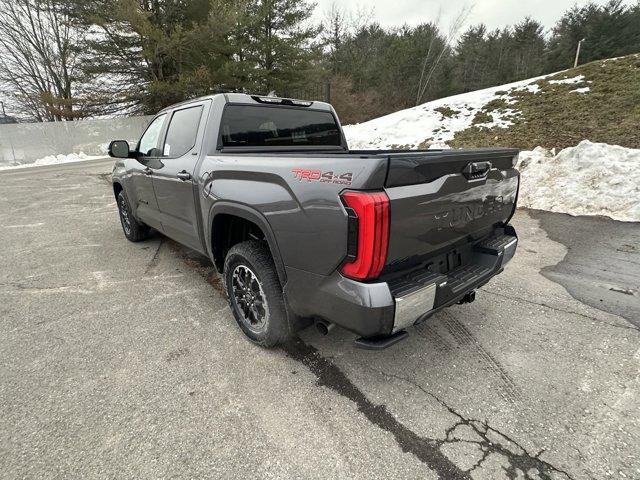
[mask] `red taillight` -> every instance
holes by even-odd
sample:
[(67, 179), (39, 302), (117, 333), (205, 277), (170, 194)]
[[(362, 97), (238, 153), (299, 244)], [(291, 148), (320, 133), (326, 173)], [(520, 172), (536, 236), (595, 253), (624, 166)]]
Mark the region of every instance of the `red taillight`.
[(359, 192), (347, 191), (340, 196), (350, 212), (350, 221), (357, 221), (357, 228), (353, 228), (353, 233), (357, 236), (352, 240), (357, 248), (348, 259), (348, 263), (344, 264), (341, 270), (344, 275), (353, 279), (362, 280), (369, 280), (379, 276), (385, 264), (387, 255), (389, 231), (389, 200), (385, 192)]

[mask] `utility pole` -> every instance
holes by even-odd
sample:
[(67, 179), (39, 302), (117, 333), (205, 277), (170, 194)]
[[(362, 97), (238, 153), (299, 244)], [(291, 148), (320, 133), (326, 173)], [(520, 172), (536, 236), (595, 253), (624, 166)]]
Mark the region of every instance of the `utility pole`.
[(2, 108), (2, 113), (4, 118), (5, 117), (6, 119), (6, 114), (5, 110), (4, 103), (3, 101), (0, 101), (0, 104)]
[(574, 63), (574, 67), (575, 69), (578, 65), (579, 57), (582, 43), (587, 39), (583, 38), (578, 43), (575, 59)]

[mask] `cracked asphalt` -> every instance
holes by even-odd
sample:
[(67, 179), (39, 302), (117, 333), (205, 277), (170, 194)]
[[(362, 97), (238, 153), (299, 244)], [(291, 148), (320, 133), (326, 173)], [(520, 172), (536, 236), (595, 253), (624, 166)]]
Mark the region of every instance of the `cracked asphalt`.
[[(573, 479), (640, 478), (640, 333), (637, 320), (639, 271), (636, 224), (519, 211), (513, 220), (521, 238), (518, 253), (505, 272), (481, 289), (474, 304), (451, 307), (411, 330), (409, 339), (381, 353), (352, 348), (353, 335), (339, 330), (324, 338), (309, 328), (286, 348), (267, 351), (245, 340), (229, 312), (220, 283), (209, 261), (159, 235), (139, 245), (124, 240), (107, 177), (111, 164), (109, 160), (0, 172), (0, 410), (0, 478), (312, 478)], [(606, 254), (616, 255), (613, 267)]]

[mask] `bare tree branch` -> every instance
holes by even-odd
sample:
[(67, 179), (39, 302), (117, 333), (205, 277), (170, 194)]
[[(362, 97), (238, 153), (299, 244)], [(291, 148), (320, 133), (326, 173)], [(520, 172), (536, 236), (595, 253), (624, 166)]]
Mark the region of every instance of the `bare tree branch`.
[(76, 84), (75, 72), (79, 63), (79, 57), (74, 47), (81, 38), (80, 33), (71, 26), (70, 20), (64, 12), (61, 0), (0, 0), (0, 85), (14, 96), (8, 98), (8, 103), (16, 108), (19, 114), (39, 121), (66, 120), (77, 118), (81, 113), (79, 91)]

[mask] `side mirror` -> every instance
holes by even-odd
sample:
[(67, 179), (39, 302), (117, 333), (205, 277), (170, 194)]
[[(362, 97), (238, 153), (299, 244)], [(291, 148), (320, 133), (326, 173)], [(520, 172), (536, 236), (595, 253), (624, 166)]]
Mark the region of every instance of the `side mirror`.
[(162, 157), (163, 155), (163, 153), (161, 149), (155, 148), (153, 148), (149, 150), (145, 156), (150, 157)]
[(128, 142), (124, 140), (114, 140), (109, 144), (108, 151), (109, 156), (116, 158), (130, 158), (130, 151)]

